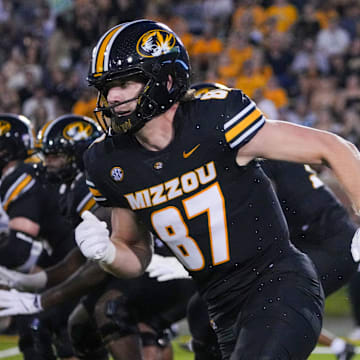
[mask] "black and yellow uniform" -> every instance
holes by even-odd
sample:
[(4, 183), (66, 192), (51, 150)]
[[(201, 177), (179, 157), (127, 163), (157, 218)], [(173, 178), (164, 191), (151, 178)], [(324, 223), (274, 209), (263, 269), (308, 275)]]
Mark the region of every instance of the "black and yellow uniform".
[[(326, 297), (346, 284), (356, 272), (358, 265), (353, 261), (350, 251), (351, 242), (356, 229), (346, 210), (329, 188), (325, 185), (315, 172), (309, 165), (305, 165), (280, 161), (266, 160), (260, 163), (265, 172), (273, 182), (288, 224), (290, 232), (291, 242), (298, 248), (309, 256), (318, 271)], [(220, 358), (217, 348), (215, 335), (209, 325), (209, 319), (205, 309), (205, 304), (197, 294), (192, 297), (188, 307), (188, 318), (190, 330), (193, 338), (193, 346), (196, 356), (196, 360), (209, 359), (216, 360)]]
[[(35, 238), (24, 232), (10, 230), (7, 245), (0, 249), (0, 263), (5, 266), (25, 271), (30, 270), (35, 264), (43, 268), (53, 265), (63, 259), (75, 245), (73, 230), (61, 215), (58, 202), (58, 189), (42, 182), (33, 163), (19, 161), (1, 177), (0, 191), (1, 203), (10, 220), (19, 217), (28, 219), (39, 225), (39, 235)], [(67, 331), (67, 318), (74, 306), (74, 302), (67, 302), (41, 313), (31, 316), (17, 316), (17, 325), (20, 337), (19, 346), (26, 359), (55, 359), (51, 343), (55, 344), (58, 357), (69, 357), (73, 354)]]
[[(104, 206), (123, 207), (133, 210), (148, 228), (167, 245), (190, 272), (207, 304), (211, 320), (218, 337), (223, 359), (263, 359), (267, 358), (292, 359), (306, 359), (316, 342), (321, 328), (323, 296), (316, 272), (310, 260), (290, 244), (288, 228), (278, 200), (269, 180), (258, 163), (254, 161), (245, 166), (237, 166), (236, 159), (237, 149), (252, 139), (265, 122), (263, 115), (253, 102), (240, 91), (211, 90), (200, 99), (180, 104), (174, 119), (175, 135), (171, 143), (161, 151), (147, 151), (131, 136), (119, 135), (96, 141), (85, 154), (84, 159), (88, 185), (98, 203)], [(262, 348), (253, 345), (262, 342)]]
[[(31, 268), (35, 263), (42, 267), (46, 267), (56, 263), (64, 257), (75, 245), (73, 231), (64, 218), (60, 215), (60, 211), (58, 203), (58, 192), (56, 188), (43, 183), (36, 173), (37, 171), (33, 163), (18, 162), (15, 166), (9, 169), (1, 178), (0, 195), (2, 205), (10, 220), (17, 217), (23, 217), (33, 221), (39, 225), (39, 233), (37, 238), (33, 239), (30, 235), (12, 230), (10, 232), (8, 246), (1, 251), (0, 260), (1, 264), (10, 268), (19, 268), (25, 271)], [(17, 246), (13, 245), (16, 240)]]
[(332, 192), (321, 180), (316, 172), (308, 165), (268, 160), (261, 163), (265, 173), (272, 179), (289, 227), (291, 242), (299, 249), (308, 255), (314, 263), (319, 275), (326, 297), (343, 286), (344, 286), (357, 271), (358, 264), (354, 262), (350, 249), (353, 236), (357, 228), (351, 219), (347, 211)]

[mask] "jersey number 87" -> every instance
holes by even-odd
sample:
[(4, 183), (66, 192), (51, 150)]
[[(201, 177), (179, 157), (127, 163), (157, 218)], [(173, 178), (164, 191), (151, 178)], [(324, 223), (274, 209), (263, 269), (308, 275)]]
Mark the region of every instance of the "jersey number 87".
[[(218, 183), (216, 182), (205, 189), (186, 199), (182, 200), (183, 205), (187, 219), (190, 220), (200, 215), (205, 214), (207, 215), (208, 228), (210, 240), (210, 245), (212, 261), (212, 265), (218, 265), (229, 261), (229, 250), (227, 224), (224, 198)], [(166, 244), (189, 271), (199, 271), (203, 269), (205, 265), (205, 260), (202, 252), (195, 239), (189, 235), (189, 229), (179, 209), (173, 206), (169, 206), (152, 213), (151, 218), (152, 225), (160, 239)]]

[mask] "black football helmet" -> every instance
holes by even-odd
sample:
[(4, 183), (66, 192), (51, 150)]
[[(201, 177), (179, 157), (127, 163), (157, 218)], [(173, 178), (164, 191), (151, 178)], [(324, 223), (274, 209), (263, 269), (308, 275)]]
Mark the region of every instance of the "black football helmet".
[(35, 132), (29, 119), (22, 115), (18, 115), (5, 113), (0, 115), (0, 172), (4, 167), (5, 165), (14, 160), (23, 160), (32, 155), (35, 150)]
[[(98, 89), (99, 93), (97, 107), (94, 111), (98, 121), (105, 133), (129, 133), (137, 131), (148, 121), (154, 117), (166, 111), (184, 95), (189, 87), (190, 69), (189, 57), (181, 41), (175, 33), (164, 24), (149, 20), (143, 19), (120, 24), (107, 31), (101, 38), (93, 50), (88, 77), (88, 84)], [(128, 79), (134, 79), (144, 82), (144, 89), (136, 98), (125, 101), (137, 100), (136, 110), (129, 115), (119, 115), (113, 110), (124, 102), (109, 106), (106, 100), (107, 92), (115, 81), (124, 81)], [(170, 89), (168, 89), (169, 74), (173, 82)]]
[(45, 156), (52, 154), (64, 154), (67, 158), (67, 162), (64, 167), (56, 171), (45, 171), (49, 181), (58, 183), (70, 181), (74, 178), (78, 171), (83, 170), (83, 164), (82, 157), (84, 152), (91, 143), (102, 134), (100, 127), (91, 118), (84, 116), (80, 116), (72, 114), (68, 114), (59, 117), (52, 121), (46, 123), (38, 133), (37, 138), (37, 146)]

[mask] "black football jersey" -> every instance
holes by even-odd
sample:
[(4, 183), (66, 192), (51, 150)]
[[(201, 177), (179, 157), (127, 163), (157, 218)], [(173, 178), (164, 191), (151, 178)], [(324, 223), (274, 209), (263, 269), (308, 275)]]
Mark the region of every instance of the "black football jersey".
[(39, 238), (45, 240), (53, 251), (56, 247), (56, 252), (60, 258), (64, 255), (75, 245), (73, 233), (71, 228), (60, 214), (59, 203), (58, 189), (53, 186), (44, 184), (39, 178), (32, 163), (19, 162), (15, 167), (11, 169), (1, 178), (0, 189), (0, 195), (1, 203), (10, 220), (16, 217), (24, 217), (29, 219), (40, 225), (40, 229)]
[(64, 215), (74, 229), (82, 220), (80, 215), (86, 210), (94, 212), (98, 206), (89, 189), (86, 183), (85, 175), (81, 172), (79, 172), (71, 184), (62, 184), (59, 189), (60, 199), (60, 206), (63, 217)]
[[(290, 234), (291, 239), (295, 239), (302, 233), (310, 228), (318, 233), (321, 231), (316, 228), (323, 228), (323, 222), (321, 219), (335, 210), (337, 217), (343, 216), (347, 216), (346, 210), (341, 204), (331, 190), (325, 185), (316, 172), (308, 165), (294, 163), (281, 161), (266, 160), (260, 163), (265, 172), (273, 181), (276, 187), (276, 191), (289, 226)], [(326, 229), (325, 228), (321, 230), (322, 234)], [(331, 231), (335, 230), (332, 226)]]
[(248, 283), (280, 253), (290, 248), (287, 225), (271, 183), (255, 160), (246, 166), (240, 167), (235, 163), (237, 149), (252, 139), (265, 122), (263, 114), (248, 97), (238, 90), (227, 91), (218, 89), (210, 91), (201, 98), (180, 104), (174, 119), (175, 135), (171, 143), (161, 151), (150, 151), (142, 147), (133, 136), (121, 135), (99, 138), (87, 151), (84, 156), (88, 185), (97, 202), (103, 206), (124, 207), (133, 210), (153, 234), (164, 242), (189, 271), (202, 290), (235, 270), (241, 272), (239, 280)]

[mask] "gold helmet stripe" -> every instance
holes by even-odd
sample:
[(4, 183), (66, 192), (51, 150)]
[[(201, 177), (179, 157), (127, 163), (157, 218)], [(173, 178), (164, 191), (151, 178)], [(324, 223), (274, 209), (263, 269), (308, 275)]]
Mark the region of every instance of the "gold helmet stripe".
[(35, 132), (35, 130), (32, 123), (28, 118), (23, 115), (19, 115), (19, 119), (21, 120), (25, 123), (29, 130), (30, 134), (30, 148), (33, 149), (35, 145), (34, 140), (35, 142), (36, 137)]
[[(102, 43), (99, 48), (96, 57), (97, 55), (96, 64), (96, 73), (101, 73), (105, 70), (104, 68), (104, 64), (105, 52), (110, 41), (114, 35), (121, 31), (122, 26), (118, 26), (114, 28), (107, 35), (102, 42)], [(111, 47), (107, 50), (110, 51)], [(97, 74), (93, 75), (96, 76), (96, 75)]]
[(99, 41), (93, 51), (92, 58), (92, 73), (94, 77), (102, 75), (102, 72), (110, 70), (108, 66), (112, 45), (115, 40), (120, 32), (124, 30), (127, 27), (135, 23), (147, 21), (143, 19), (134, 21), (118, 25), (114, 27), (104, 34), (104, 35)]
[(38, 134), (38, 141), (37, 145), (40, 149), (43, 143), (44, 137), (45, 139), (45, 134), (46, 130), (49, 126), (51, 124), (55, 121), (54, 120), (50, 120), (52, 121), (47, 122), (40, 130)]

